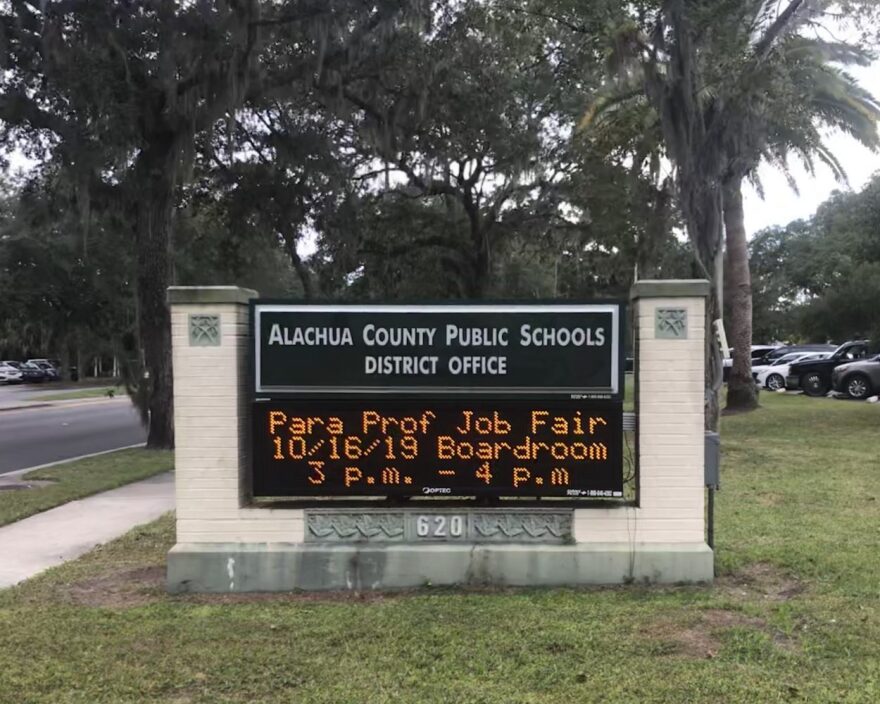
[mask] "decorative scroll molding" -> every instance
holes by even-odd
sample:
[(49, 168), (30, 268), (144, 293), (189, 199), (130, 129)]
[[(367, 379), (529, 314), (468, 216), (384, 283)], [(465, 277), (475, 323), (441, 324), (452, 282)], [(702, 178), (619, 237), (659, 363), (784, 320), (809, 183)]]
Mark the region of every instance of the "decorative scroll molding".
[(655, 312), (655, 337), (659, 339), (687, 339), (687, 310), (682, 308), (657, 308)]
[(505, 513), (476, 513), (471, 515), (472, 539), (476, 541), (507, 542), (531, 542), (556, 543), (567, 542), (572, 539), (572, 516), (570, 512), (547, 513), (527, 512)]
[(403, 541), (405, 536), (404, 515), (400, 513), (307, 513), (306, 530), (306, 540), (328, 542)]
[[(533, 511), (508, 509), (491, 510), (434, 508), (428, 506), (418, 510), (384, 511), (362, 511), (326, 509), (305, 510), (306, 522), (305, 541), (310, 542), (336, 542), (341, 543), (384, 542), (427, 543), (431, 542), (484, 543), (532, 543), (561, 544), (573, 542), (572, 510), (551, 510), (541, 509)], [(440, 522), (444, 527), (442, 535), (420, 533), (417, 524), (420, 518), (424, 521), (435, 526)], [(463, 530), (453, 531), (451, 517), (455, 517)], [(442, 515), (446, 520), (437, 519)]]
[(219, 346), (221, 343), (220, 326), (220, 315), (193, 314), (189, 314), (189, 336), (190, 346)]

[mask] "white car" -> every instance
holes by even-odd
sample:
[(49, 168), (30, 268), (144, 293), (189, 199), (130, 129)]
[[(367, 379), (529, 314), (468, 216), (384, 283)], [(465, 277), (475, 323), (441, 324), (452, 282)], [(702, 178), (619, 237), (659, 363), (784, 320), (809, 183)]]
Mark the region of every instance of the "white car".
[(751, 368), (753, 378), (757, 379), (758, 374), (772, 366), (776, 365), (787, 364), (808, 357), (813, 353), (806, 351), (801, 351), (799, 352), (790, 352), (766, 363), (755, 365), (753, 364)]
[[(774, 350), (778, 349), (778, 345), (752, 345), (750, 353), (752, 362), (761, 359)], [(733, 361), (732, 357), (727, 357), (722, 360), (723, 366), (723, 381), (727, 381), (733, 365)], [(733, 347), (729, 349), (732, 356), (734, 353)]]
[(787, 354), (774, 361), (773, 364), (754, 366), (751, 371), (758, 386), (774, 391), (786, 388), (785, 379), (789, 371), (789, 365), (797, 361), (804, 361), (812, 359), (823, 359), (829, 357), (828, 353), (795, 352)]
[(22, 373), (19, 369), (7, 364), (0, 364), (0, 383), (15, 384), (22, 383), (23, 379)]

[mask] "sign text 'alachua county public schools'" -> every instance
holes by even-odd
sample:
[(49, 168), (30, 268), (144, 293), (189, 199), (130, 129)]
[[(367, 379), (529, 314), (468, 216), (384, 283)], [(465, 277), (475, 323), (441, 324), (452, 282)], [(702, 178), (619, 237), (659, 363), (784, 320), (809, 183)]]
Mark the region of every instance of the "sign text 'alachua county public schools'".
[(314, 393), (344, 393), (541, 394), (570, 395), (576, 398), (620, 399), (622, 391), (621, 337), (623, 308), (620, 303), (530, 305), (307, 305), (254, 302), (255, 393), (275, 396)]

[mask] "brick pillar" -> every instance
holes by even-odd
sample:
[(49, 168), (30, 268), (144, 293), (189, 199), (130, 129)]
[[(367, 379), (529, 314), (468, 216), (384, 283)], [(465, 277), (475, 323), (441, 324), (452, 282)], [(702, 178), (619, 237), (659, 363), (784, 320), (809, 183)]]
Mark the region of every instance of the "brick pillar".
[[(635, 341), (638, 486), (637, 506), (602, 509), (585, 509), (576, 511), (575, 534), (577, 542), (608, 546), (629, 545), (634, 555), (634, 577), (651, 576), (651, 569), (638, 565), (643, 558), (663, 550), (673, 553), (693, 553), (689, 566), (679, 577), (684, 580), (712, 579), (712, 552), (705, 543), (704, 474), (704, 369), (705, 301), (710, 288), (707, 281), (647, 280), (635, 283), (632, 291)], [(672, 581), (682, 562), (680, 558), (667, 563), (656, 578)]]
[(170, 287), (168, 296), (171, 306), (174, 377), (177, 545), (172, 552), (184, 550), (187, 545), (230, 543), (297, 542), (302, 540), (302, 511), (247, 508), (248, 426), (248, 390), (249, 300), (258, 296), (255, 291), (234, 287), (213, 287)]
[(641, 281), (633, 289), (638, 340), (638, 442), (640, 506), (652, 519), (651, 531), (654, 539), (688, 542), (703, 542), (705, 533), (704, 502), (704, 416), (705, 302), (709, 289), (708, 281)]

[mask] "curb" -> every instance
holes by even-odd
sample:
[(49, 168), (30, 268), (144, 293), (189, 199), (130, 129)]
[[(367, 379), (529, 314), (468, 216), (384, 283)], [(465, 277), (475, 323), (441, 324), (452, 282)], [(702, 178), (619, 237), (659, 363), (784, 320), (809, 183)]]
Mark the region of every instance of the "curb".
[(146, 443), (138, 443), (132, 445), (120, 447), (102, 451), (59, 460), (52, 462), (20, 469), (5, 473), (0, 475), (0, 480), (11, 477), (20, 476), (29, 472), (76, 461), (112, 453), (124, 450), (145, 447)]
[(49, 407), (57, 407), (61, 408), (68, 407), (73, 407), (79, 405), (88, 405), (120, 400), (129, 398), (126, 396), (118, 396), (111, 398), (97, 397), (91, 398), (65, 399), (61, 400), (40, 402), (39, 399), (21, 405), (0, 407), (0, 412), (9, 411), (16, 411)]
[(40, 408), (49, 407), (53, 405), (51, 402), (45, 402), (41, 403), (36, 403), (25, 405), (12, 406), (8, 406), (0, 407), (0, 412), (11, 411), (24, 410), (32, 408)]

